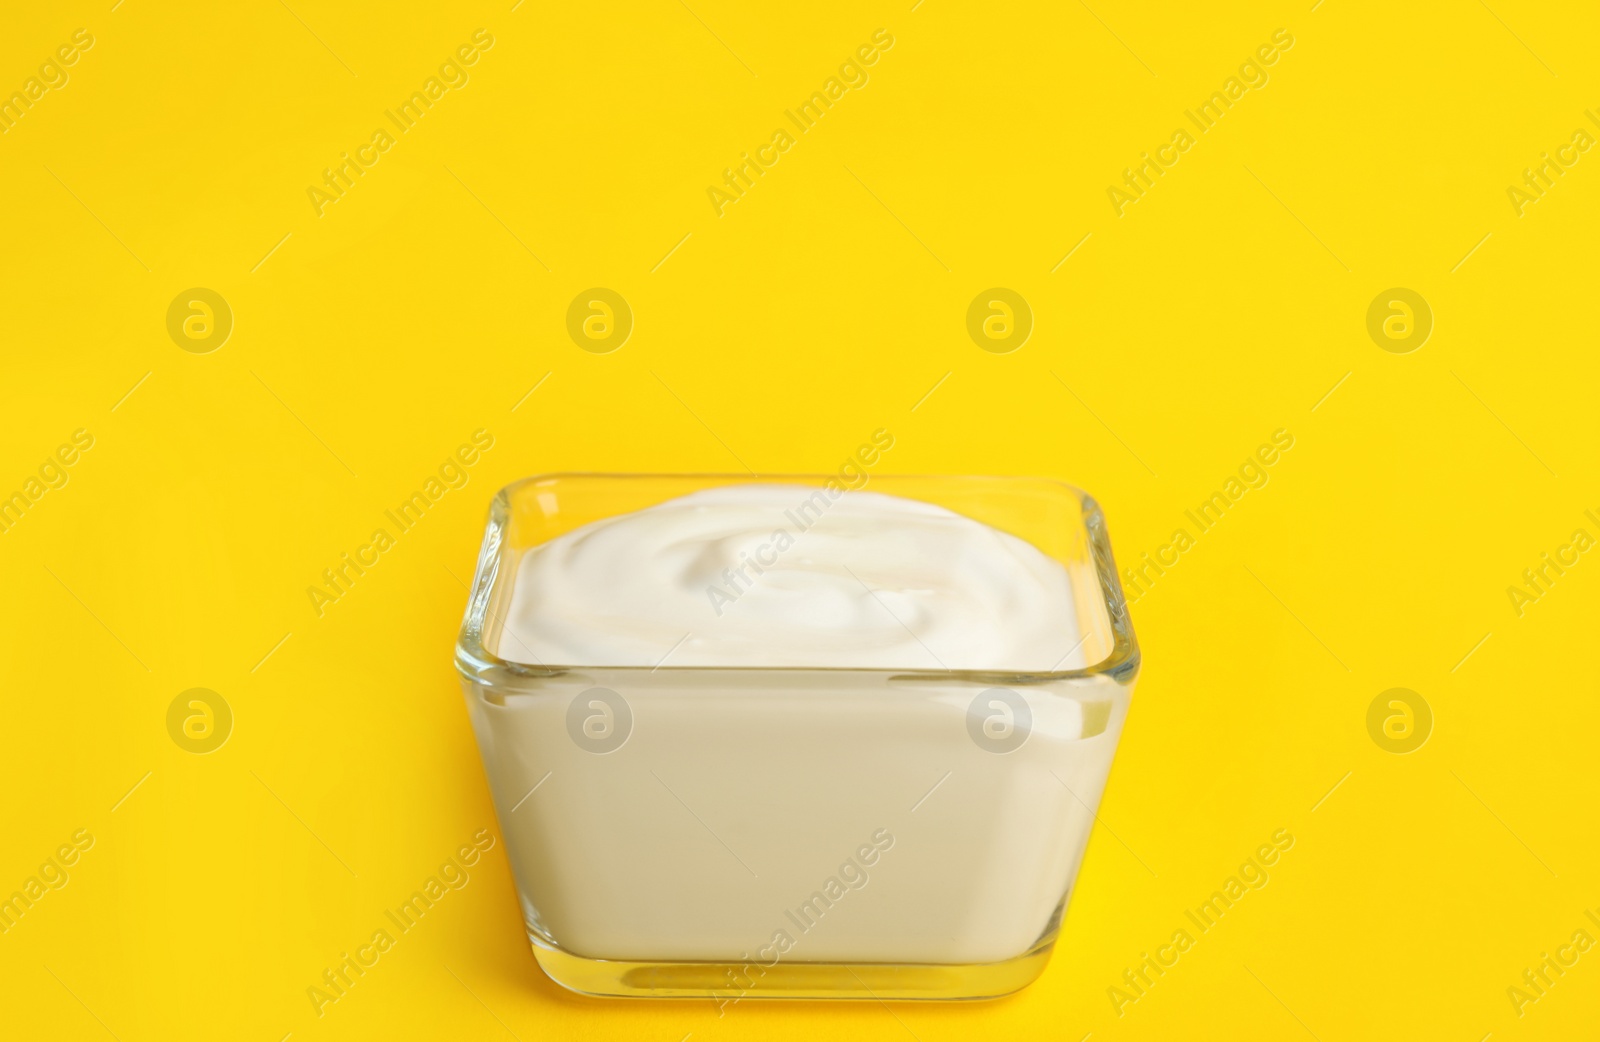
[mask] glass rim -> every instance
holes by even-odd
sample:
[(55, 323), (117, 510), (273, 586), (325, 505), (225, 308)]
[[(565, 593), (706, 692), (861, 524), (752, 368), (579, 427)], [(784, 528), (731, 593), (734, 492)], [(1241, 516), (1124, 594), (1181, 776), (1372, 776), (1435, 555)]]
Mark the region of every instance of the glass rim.
[(892, 681), (950, 681), (974, 684), (1029, 686), (1106, 676), (1124, 686), (1132, 683), (1139, 669), (1141, 657), (1100, 506), (1092, 496), (1070, 483), (1036, 475), (874, 474), (862, 487), (880, 481), (933, 481), (970, 482), (1033, 481), (1060, 488), (1078, 499), (1092, 567), (1111, 633), (1111, 649), (1101, 661), (1070, 670), (979, 670), (805, 666), (614, 665), (574, 663), (525, 663), (503, 658), (483, 647), (484, 624), (489, 620), (491, 595), (498, 576), (512, 497), (524, 486), (564, 479), (642, 480), (716, 480), (744, 484), (768, 481), (801, 485), (822, 485), (841, 476), (834, 473), (779, 473), (550, 471), (519, 478), (499, 489), (490, 502), (487, 521), (463, 619), (455, 645), (455, 666), (464, 679), (488, 688), (516, 688), (520, 679), (544, 679), (582, 671), (608, 671), (630, 676), (711, 674), (788, 675), (864, 675)]

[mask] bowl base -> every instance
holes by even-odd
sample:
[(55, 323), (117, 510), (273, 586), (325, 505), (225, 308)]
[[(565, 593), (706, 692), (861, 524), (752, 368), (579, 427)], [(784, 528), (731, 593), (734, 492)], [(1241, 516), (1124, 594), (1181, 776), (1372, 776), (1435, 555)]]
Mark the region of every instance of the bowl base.
[(926, 964), (779, 962), (769, 967), (756, 962), (738, 963), (598, 960), (535, 944), (534, 952), (542, 969), (552, 980), (573, 992), (598, 997), (713, 999), (721, 1011), (740, 1001), (765, 999), (972, 1000), (995, 998), (1020, 990), (1038, 977), (1047, 965), (1054, 941), (1051, 935), (1025, 953), (1003, 962), (976, 964)]

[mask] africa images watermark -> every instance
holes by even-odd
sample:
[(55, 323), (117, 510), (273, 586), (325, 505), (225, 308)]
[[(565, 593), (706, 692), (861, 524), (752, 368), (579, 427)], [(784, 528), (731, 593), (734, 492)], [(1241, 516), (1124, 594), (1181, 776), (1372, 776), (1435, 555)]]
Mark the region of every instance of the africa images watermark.
[(836, 477), (832, 477), (783, 514), (795, 529), (779, 528), (774, 530), (769, 540), (756, 547), (754, 553), (741, 551), (739, 563), (723, 570), (722, 578), (727, 588), (713, 583), (707, 586), (707, 596), (716, 615), (721, 617), (725, 606), (735, 603), (757, 583), (748, 573), (753, 568), (758, 578), (777, 563), (781, 555), (795, 545), (798, 537), (815, 525), (845, 492), (861, 490), (870, 480), (869, 468), (878, 462), (882, 454), (893, 447), (896, 438), (886, 428), (879, 428), (872, 433), (871, 444), (864, 444), (840, 466)]
[[(1528, 606), (1536, 603), (1552, 590), (1561, 577), (1581, 560), (1581, 556), (1596, 545), (1596, 539), (1586, 528), (1580, 527), (1573, 531), (1567, 542), (1560, 544), (1552, 551), (1540, 552), (1541, 562), (1525, 570), (1522, 574), (1525, 586), (1509, 585), (1506, 592), (1512, 608), (1519, 619), (1523, 616)], [(1585, 510), (1584, 516), (1600, 530), (1600, 519), (1593, 510)]]
[[(470, 79), (465, 67), (476, 64), (482, 54), (494, 46), (495, 38), (488, 30), (480, 28), (473, 33), (468, 43), (460, 45), (439, 67), (437, 75), (432, 75), (394, 110), (385, 109), (384, 114), (399, 134), (408, 133), (449, 91), (463, 89)], [(323, 216), (327, 206), (342, 199), (348, 190), (395, 145), (398, 139), (385, 127), (381, 126), (372, 133), (369, 142), (356, 146), (353, 158), (349, 151), (341, 153), (341, 162), (325, 170), (323, 186), (311, 185), (307, 190), (308, 199), (317, 217)]]
[[(884, 852), (892, 849), (896, 840), (888, 828), (879, 828), (872, 833), (869, 842), (861, 844), (853, 855), (840, 864), (836, 874), (828, 877), (821, 886), (792, 910), (786, 909), (784, 915), (802, 937), (813, 928), (851, 892), (863, 889), (870, 881), (869, 868), (876, 865)], [(730, 968), (725, 972), (734, 992), (731, 998), (715, 998), (719, 1017), (724, 1016), (728, 1007), (736, 1003), (757, 986), (760, 979), (800, 942), (785, 926), (774, 930), (770, 943), (758, 950), (754, 959), (747, 951), (741, 954), (738, 969)]]
[(52, 90), (61, 91), (70, 81), (70, 74), (65, 70), (80, 61), (82, 53), (92, 48), (97, 40), (87, 29), (79, 28), (73, 33), (68, 42), (57, 47), (53, 55), (39, 66), (37, 75), (27, 77), (21, 88), (0, 101), (0, 134), (6, 134)]
[(1168, 542), (1158, 546), (1154, 552), (1145, 552), (1140, 562), (1123, 568), (1122, 575), (1129, 604), (1134, 604), (1151, 590), (1156, 581), (1181, 560), (1182, 555), (1197, 545), (1198, 537), (1211, 530), (1249, 491), (1264, 488), (1270, 480), (1270, 468), (1294, 447), (1295, 437), (1285, 427), (1272, 431), (1270, 444), (1264, 443), (1237, 468), (1236, 475), (1230, 475), (1219, 491), (1214, 491), (1193, 510), (1184, 510), (1185, 517), (1196, 527), (1193, 535), (1185, 525), (1175, 529)]
[[(1202, 937), (1218, 924), (1249, 892), (1263, 889), (1270, 881), (1269, 868), (1276, 865), (1282, 854), (1293, 848), (1296, 839), (1285, 828), (1279, 828), (1239, 868), (1237, 875), (1228, 877), (1220, 888), (1193, 910), (1185, 909), (1184, 914)], [(1138, 1002), (1198, 941), (1185, 927), (1175, 930), (1169, 944), (1157, 947), (1154, 954), (1142, 951), (1140, 961), (1124, 971), (1122, 982), (1126, 987), (1114, 985), (1107, 988), (1108, 997), (1119, 1018), (1126, 1015), (1127, 1008)]]
[[(1572, 132), (1570, 143), (1555, 147), (1553, 157), (1549, 151), (1541, 153), (1542, 162), (1525, 169), (1523, 186), (1511, 185), (1506, 190), (1509, 202), (1519, 218), (1525, 215), (1527, 207), (1541, 200), (1556, 182), (1556, 178), (1565, 176), (1567, 170), (1577, 165), (1583, 154), (1594, 147), (1597, 138), (1581, 127)], [(1600, 117), (1586, 108), (1583, 114), (1600, 128)]]
[(385, 909), (384, 916), (395, 929), (392, 934), (387, 925), (375, 930), (369, 943), (357, 947), (355, 953), (343, 952), (339, 961), (324, 971), (320, 983), (308, 986), (306, 993), (318, 1017), (325, 1017), (327, 1008), (347, 995), (355, 985), (397, 942), (397, 937), (407, 935), (449, 892), (464, 889), (471, 879), (468, 869), (478, 863), (483, 853), (493, 848), (496, 839), (487, 829), (479, 829), (469, 844), (464, 844), (440, 866), (438, 873), (427, 878), (419, 889), (393, 910)]
[[(1270, 42), (1257, 48), (1253, 57), (1240, 64), (1237, 75), (1231, 76), (1193, 111), (1185, 109), (1184, 114), (1201, 134), (1208, 133), (1249, 91), (1262, 89), (1271, 81), (1265, 67), (1276, 64), (1282, 54), (1293, 47), (1296, 41), (1287, 29), (1277, 29), (1270, 38)], [(1170, 142), (1156, 148), (1154, 157), (1148, 152), (1142, 153), (1143, 163), (1124, 170), (1124, 187), (1108, 186), (1106, 193), (1116, 215), (1122, 217), (1128, 206), (1140, 200), (1153, 186), (1156, 179), (1165, 175), (1197, 142), (1197, 138), (1181, 126), (1172, 133)]]
[(38, 873), (27, 878), (19, 889), (0, 902), (0, 934), (7, 933), (50, 892), (64, 888), (70, 880), (68, 869), (77, 864), (82, 853), (94, 847), (95, 837), (86, 829), (78, 829), (41, 864)]
[[(1568, 944), (1557, 946), (1554, 956), (1547, 952), (1542, 952), (1540, 961), (1523, 971), (1523, 984), (1507, 987), (1507, 996), (1519, 1019), (1526, 1016), (1528, 1007), (1540, 1001), (1566, 975), (1566, 971), (1576, 965), (1582, 955), (1595, 946), (1594, 937), (1585, 929), (1581, 927), (1574, 931)], [(1582, 913), (1595, 926), (1600, 929), (1600, 916), (1586, 907)]]
[[(894, 46), (895, 38), (885, 29), (880, 28), (839, 67), (837, 75), (831, 76), (793, 111), (785, 109), (784, 114), (800, 135), (807, 133), (850, 91), (864, 89), (870, 78), (865, 67), (875, 65), (882, 54)], [(706, 190), (710, 203), (719, 218), (723, 216), (727, 206), (742, 199), (746, 192), (795, 145), (798, 139), (786, 128), (781, 126), (773, 131), (769, 142), (756, 148), (754, 158), (748, 151), (741, 153), (743, 162), (724, 170), (724, 187), (710, 186)]]
[(17, 490), (8, 495), (0, 494), (0, 533), (8, 533), (32, 507), (50, 491), (65, 487), (71, 478), (68, 469), (78, 462), (83, 454), (95, 445), (93, 433), (81, 427), (71, 432), (70, 443), (61, 443), (52, 455), (47, 456), (37, 469), (36, 476), (30, 475)]
[(358, 579), (381, 561), (382, 555), (397, 545), (398, 536), (407, 533), (419, 523), (424, 515), (450, 491), (464, 488), (470, 480), (469, 468), (494, 446), (494, 435), (480, 427), (471, 433), (471, 443), (462, 443), (421, 486), (395, 508), (384, 512), (397, 531), (393, 535), (385, 525), (377, 527), (367, 542), (356, 547), (354, 552), (341, 552), (339, 561), (322, 572), (323, 585), (310, 584), (306, 591), (312, 608), (319, 619), (324, 615), (327, 605), (337, 602), (352, 590)]

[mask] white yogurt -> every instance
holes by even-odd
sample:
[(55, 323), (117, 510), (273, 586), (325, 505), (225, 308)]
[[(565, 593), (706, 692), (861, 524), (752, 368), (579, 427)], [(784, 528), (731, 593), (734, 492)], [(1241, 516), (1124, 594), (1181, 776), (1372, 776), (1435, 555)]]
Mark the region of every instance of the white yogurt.
[(564, 665), (820, 667), (1045, 671), (1081, 665), (1067, 660), (1079, 636), (1068, 572), (1062, 565), (1022, 539), (932, 504), (866, 491), (836, 494), (810, 486), (745, 484), (712, 488), (578, 528), (527, 553), (520, 563), (498, 654), (513, 661)]
[[(1024, 708), (1025, 742), (999, 749), (990, 740), (1008, 726), (992, 682), (942, 676), (943, 669), (1042, 671), (1082, 666), (1070, 575), (1064, 566), (1019, 538), (927, 503), (864, 491), (834, 496), (798, 485), (736, 485), (707, 490), (584, 526), (528, 551), (518, 564), (498, 650), (502, 658), (565, 667), (506, 691), (467, 685), (468, 700), (534, 945), (605, 960), (978, 964), (1011, 960), (1050, 936), (1082, 855), (1129, 701), (1127, 688), (1106, 677), (1019, 684), (1004, 693)], [(835, 670), (704, 670), (708, 666), (831, 667)], [(588, 740), (606, 733), (621, 741), (598, 747)]]

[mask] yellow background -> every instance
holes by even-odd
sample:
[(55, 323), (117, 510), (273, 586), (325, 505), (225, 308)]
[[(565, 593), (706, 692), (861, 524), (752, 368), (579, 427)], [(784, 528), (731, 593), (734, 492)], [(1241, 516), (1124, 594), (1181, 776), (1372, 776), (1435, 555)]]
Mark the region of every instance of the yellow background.
[[(1600, 151), (1587, 154), (1519, 217), (1505, 191), (1600, 109), (1600, 20), (1582, 4), (1320, 2), (1169, 5), (804, 4), (764, 10), (713, 0), (594, 4), (182, 4), (103, 1), (16, 7), (0, 45), (0, 91), (15, 91), (81, 26), (97, 41), (0, 141), (4, 218), (0, 492), (15, 490), (80, 426), (96, 444), (0, 541), (4, 678), (0, 896), (18, 887), (80, 827), (96, 844), (0, 942), (0, 994), (8, 1038), (562, 1038), (1092, 1038), (1559, 1039), (1589, 1034), (1600, 1011), (1600, 950), (1587, 955), (1519, 1019), (1506, 991), (1599, 907), (1594, 629), (1600, 562), (1583, 558), (1519, 618), (1506, 591), (1600, 507), (1594, 400), (1594, 235), (1600, 207)], [(1154, 550), (1280, 426), (1296, 446), (1133, 607), (1146, 667), (1060, 944), (1046, 975), (1016, 998), (972, 1005), (833, 1005), (592, 1002), (560, 991), (533, 962), (498, 843), (471, 879), (319, 1020), (305, 990), (493, 815), (450, 657), (489, 496), (510, 479), (560, 469), (825, 471), (880, 426), (897, 436), (883, 472), (1036, 473), (1077, 483), (1102, 501), (1122, 564)], [(470, 476), (319, 619), (305, 592), (478, 427), (496, 439)], [(1297, 842), (1253, 893), (1121, 1017), (1106, 992), (1279, 827)], [(896, 39), (870, 76), (719, 218), (705, 192), (881, 27)], [(306, 192), (480, 27), (496, 40), (452, 91), (319, 218)], [(1281, 27), (1297, 41), (1228, 115), (1119, 218), (1106, 192)], [(236, 714), (231, 739), (209, 756), (180, 750), (165, 728), (168, 703), (193, 686), (219, 691)], [(1393, 686), (1420, 692), (1437, 718), (1430, 741), (1408, 756), (1382, 751), (1365, 728), (1368, 703)], [(623, 349), (594, 355), (566, 334), (568, 302), (595, 285), (621, 293), (637, 318)], [(216, 290), (236, 315), (230, 339), (212, 354), (182, 351), (165, 327), (168, 304), (191, 286)], [(1431, 338), (1410, 354), (1381, 350), (1365, 327), (1368, 304), (1391, 286), (1417, 291), (1436, 315)], [(967, 336), (967, 304), (990, 286), (1020, 292), (1036, 320), (1022, 349), (995, 355)]]

